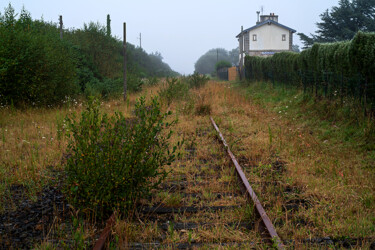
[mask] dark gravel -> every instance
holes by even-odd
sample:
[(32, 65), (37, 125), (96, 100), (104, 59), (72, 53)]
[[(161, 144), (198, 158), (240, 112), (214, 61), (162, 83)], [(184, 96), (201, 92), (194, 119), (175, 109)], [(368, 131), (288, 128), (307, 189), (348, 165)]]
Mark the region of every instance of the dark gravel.
[(12, 209), (10, 204), (6, 204), (5, 213), (0, 214), (0, 249), (31, 249), (36, 243), (40, 243), (48, 233), (50, 228), (53, 223), (55, 216), (63, 217), (66, 216), (68, 210), (68, 206), (61, 192), (59, 187), (49, 186), (44, 188), (39, 194), (36, 202), (24, 197), (23, 192), (25, 188), (19, 185), (12, 185), (10, 189), (11, 196), (17, 209)]

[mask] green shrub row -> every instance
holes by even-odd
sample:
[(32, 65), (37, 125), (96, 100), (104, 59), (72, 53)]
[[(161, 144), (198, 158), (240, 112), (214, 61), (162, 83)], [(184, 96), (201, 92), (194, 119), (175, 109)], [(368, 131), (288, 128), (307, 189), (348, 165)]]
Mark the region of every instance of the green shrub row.
[[(60, 32), (57, 24), (38, 20), (32, 20), (30, 13), (23, 9), (19, 15), (15, 13), (13, 7), (9, 4), (4, 13), (0, 13), (0, 106), (13, 104), (17, 106), (28, 105), (40, 106), (59, 105), (67, 96), (72, 97), (76, 95), (92, 95), (104, 97), (121, 94), (123, 83), (123, 42), (109, 35), (106, 27), (98, 23), (91, 22), (80, 29), (63, 31), (63, 39), (60, 39)], [(159, 77), (176, 75), (167, 64), (163, 62), (160, 54), (148, 54), (140, 48), (127, 43), (127, 78), (129, 91), (139, 91), (143, 83), (141, 79), (154, 76)]]
[(332, 92), (331, 93), (339, 92), (343, 95), (352, 96), (374, 102), (375, 98), (375, 33), (368, 33), (358, 32), (354, 38), (350, 41), (322, 44), (314, 44), (312, 48), (307, 49), (300, 53), (288, 52), (278, 53), (271, 57), (264, 58), (247, 56), (245, 59), (245, 66), (246, 78), (249, 80), (269, 80), (311, 89), (315, 94)]

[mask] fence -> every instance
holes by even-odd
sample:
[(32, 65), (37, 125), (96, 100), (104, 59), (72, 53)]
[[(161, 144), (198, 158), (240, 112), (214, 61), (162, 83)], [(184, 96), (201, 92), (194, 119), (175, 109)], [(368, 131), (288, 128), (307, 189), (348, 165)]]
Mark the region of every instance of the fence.
[(222, 80), (228, 80), (228, 68), (222, 68), (218, 70), (217, 73), (217, 77)]

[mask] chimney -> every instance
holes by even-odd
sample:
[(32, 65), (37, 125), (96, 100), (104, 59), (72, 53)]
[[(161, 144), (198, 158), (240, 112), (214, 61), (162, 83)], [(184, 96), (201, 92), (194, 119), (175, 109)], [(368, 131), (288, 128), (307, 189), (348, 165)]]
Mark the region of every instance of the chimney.
[(258, 25), (260, 23), (259, 14), (260, 16), (260, 11), (255, 12), (257, 13), (257, 20), (256, 24)]
[(278, 22), (278, 15), (275, 15), (275, 13), (271, 13), (268, 15), (261, 15), (260, 18), (260, 22), (265, 22), (263, 21), (271, 20), (277, 22)]

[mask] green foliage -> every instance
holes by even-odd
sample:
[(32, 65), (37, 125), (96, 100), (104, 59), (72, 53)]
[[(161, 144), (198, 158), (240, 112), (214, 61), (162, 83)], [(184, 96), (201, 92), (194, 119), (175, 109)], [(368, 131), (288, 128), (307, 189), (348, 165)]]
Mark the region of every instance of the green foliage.
[(230, 62), (223, 60), (218, 62), (215, 65), (215, 70), (217, 71), (224, 68), (228, 68), (232, 66), (232, 64)]
[(4, 22), (0, 24), (0, 102), (4, 105), (12, 103), (16, 106), (23, 104), (40, 105), (50, 105), (63, 102), (61, 101), (67, 96), (78, 94), (79, 89), (75, 72), (74, 61), (69, 57), (70, 48), (50, 32), (41, 32), (43, 29), (52, 31), (57, 29), (53, 25), (37, 22), (31, 22), (30, 14), (24, 10), (22, 11), (19, 19), (17, 20), (13, 9), (10, 5), (5, 11)]
[[(81, 29), (64, 31), (64, 40), (60, 39), (57, 24), (31, 19), (31, 14), (24, 9), (18, 15), (9, 3), (2, 16), (0, 12), (0, 105), (9, 105), (13, 103), (16, 107), (23, 104), (43, 106), (61, 104), (66, 96), (73, 96), (78, 94), (95, 95), (100, 95), (105, 98), (112, 95), (118, 95), (123, 91), (121, 82), (123, 78), (123, 45), (121, 41), (111, 36), (110, 19), (107, 15), (107, 26), (91, 22), (87, 24)], [(178, 74), (163, 62), (160, 53), (148, 54), (140, 48), (135, 48), (132, 44), (127, 44), (127, 67), (129, 78), (129, 91), (139, 91), (142, 85), (139, 79), (144, 77), (157, 76), (164, 77)]]
[(188, 83), (190, 88), (199, 88), (205, 85), (209, 80), (209, 79), (206, 75), (202, 75), (197, 73), (194, 73), (186, 78), (186, 79)]
[(315, 35), (313, 33), (310, 37), (302, 33), (298, 33), (306, 48), (310, 47), (315, 43), (323, 43), (350, 40), (355, 36), (358, 31), (369, 32), (375, 32), (375, 17), (374, 13), (375, 5), (375, 0), (340, 0), (338, 6), (333, 7), (330, 11), (328, 10), (321, 14), (321, 22), (317, 23), (318, 29)]
[[(85, 96), (87, 97), (92, 96), (100, 98), (107, 99), (111, 97), (116, 97), (120, 96), (123, 90), (123, 82), (122, 78), (119, 78), (115, 80), (107, 79), (102, 80), (104, 81), (100, 81), (95, 78), (86, 84), (85, 92)], [(129, 89), (130, 91), (134, 91), (133, 89)]]
[(154, 76), (155, 77), (149, 77), (147, 80), (147, 85), (152, 86), (154, 86), (158, 84), (159, 82), (159, 78), (158, 78)]
[(358, 32), (352, 41), (348, 41), (325, 44), (315, 44), (309, 49), (305, 50), (300, 54), (289, 52), (277, 53), (272, 57), (264, 58), (247, 56), (245, 59), (246, 75), (249, 80), (270, 80), (274, 82), (279, 82), (285, 85), (294, 85), (299, 87), (303, 86), (305, 90), (314, 91), (314, 96), (319, 96), (323, 95), (329, 98), (333, 98), (336, 96), (352, 98), (362, 101), (364, 106), (371, 105), (370, 109), (375, 109), (375, 38), (375, 33), (368, 33)]
[(167, 78), (165, 83), (164, 85), (159, 92), (159, 96), (160, 96), (162, 101), (165, 102), (168, 106), (175, 100), (183, 100), (187, 98), (189, 94), (189, 87), (187, 83), (176, 78)]
[[(227, 50), (220, 48), (216, 48), (218, 49), (212, 49), (207, 52), (199, 58), (195, 64), (195, 72), (202, 74), (210, 74), (215, 71), (215, 64), (219, 61), (227, 61), (231, 62), (231, 58), (234, 58), (233, 54), (235, 54), (235, 52), (231, 51), (231, 57)], [(237, 59), (235, 63), (239, 62), (238, 61), (238, 56)]]
[(66, 118), (68, 143), (68, 151), (71, 155), (67, 162), (66, 171), (67, 176), (66, 181), (65, 192), (70, 203), (78, 209), (86, 211), (93, 211), (100, 216), (119, 208), (124, 212), (133, 208), (138, 200), (148, 194), (153, 189), (157, 187), (167, 174), (161, 167), (165, 165), (170, 165), (175, 159), (175, 147), (170, 151), (169, 139), (172, 133), (170, 128), (176, 121), (169, 123), (164, 120), (172, 113), (162, 113), (157, 98), (153, 98), (147, 106), (145, 98), (140, 98), (135, 105), (135, 119), (126, 119), (120, 112), (111, 117), (101, 114), (99, 109), (100, 103), (96, 100), (92, 99), (88, 102), (86, 110), (81, 113), (81, 118), (77, 122), (74, 115)]

